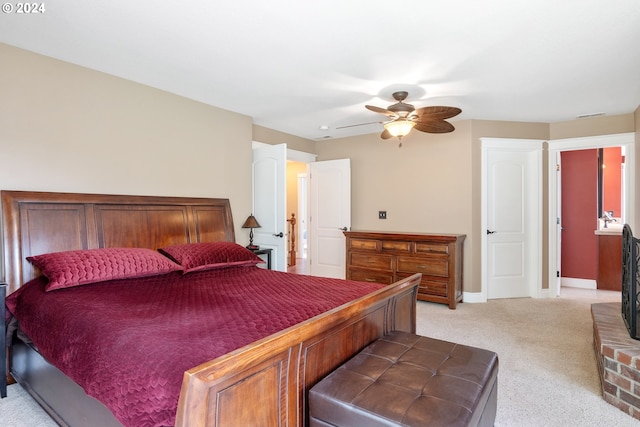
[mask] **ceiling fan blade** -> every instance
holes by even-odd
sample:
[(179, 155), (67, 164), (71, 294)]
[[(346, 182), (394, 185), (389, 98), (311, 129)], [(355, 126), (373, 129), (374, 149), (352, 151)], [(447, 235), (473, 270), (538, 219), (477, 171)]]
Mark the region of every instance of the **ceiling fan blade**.
[(367, 125), (374, 124), (379, 124), (383, 123), (380, 121), (376, 121), (374, 122), (361, 123), (357, 124), (349, 125), (337, 127), (334, 129), (341, 129), (354, 127)]
[(430, 106), (421, 108), (415, 110), (415, 112), (421, 119), (430, 120), (442, 120), (450, 118), (455, 116), (461, 113), (461, 109), (456, 107), (438, 106)]
[(385, 129), (380, 135), (382, 139), (388, 139), (392, 138), (392, 135)]
[(369, 105), (365, 105), (366, 108), (374, 112), (378, 113), (383, 114), (391, 118), (396, 118), (397, 114), (389, 110), (374, 106)]
[(431, 133), (447, 133), (451, 132), (455, 130), (454, 126), (450, 123), (443, 120), (435, 120), (433, 121), (417, 121), (414, 129), (422, 132)]
[[(402, 102), (407, 98), (408, 92), (398, 92), (394, 92), (393, 96), (397, 103), (390, 106), (386, 109), (369, 105), (364, 105), (367, 109), (374, 112), (383, 114), (391, 119), (391, 121), (400, 120), (408, 120), (415, 123), (415, 129), (422, 132), (431, 133), (447, 133), (455, 131), (454, 125), (444, 120), (456, 116), (462, 112), (461, 108), (445, 106), (431, 106), (415, 109), (413, 105)], [(380, 135), (382, 139), (389, 139), (393, 137), (390, 132), (385, 129)], [(352, 125), (346, 127), (359, 126), (357, 125)]]
[(389, 113), (387, 110), (376, 106), (366, 105), (365, 104), (365, 108), (378, 113), (385, 114), (385, 115)]

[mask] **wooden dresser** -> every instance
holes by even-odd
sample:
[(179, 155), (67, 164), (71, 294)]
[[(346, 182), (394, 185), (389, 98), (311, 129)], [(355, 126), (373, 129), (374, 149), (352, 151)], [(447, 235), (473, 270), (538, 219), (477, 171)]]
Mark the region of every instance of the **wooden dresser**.
[(345, 231), (346, 241), (346, 278), (350, 280), (367, 281), (388, 284), (416, 273), (422, 273), (422, 279), (418, 293), (418, 299), (428, 301), (448, 304), (450, 309), (455, 309), (456, 303), (462, 301), (463, 289), (463, 281), (462, 268), (464, 235), (452, 234), (412, 234), (385, 232)]

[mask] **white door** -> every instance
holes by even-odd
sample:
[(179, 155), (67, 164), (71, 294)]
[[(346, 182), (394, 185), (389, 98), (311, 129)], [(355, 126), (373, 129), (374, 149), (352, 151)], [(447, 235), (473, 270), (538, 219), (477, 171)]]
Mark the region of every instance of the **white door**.
[(278, 145), (267, 145), (253, 150), (252, 172), (253, 178), (253, 214), (261, 227), (253, 230), (254, 236), (253, 242), (262, 249), (272, 248), (272, 270), (286, 271), (287, 267), (286, 258), (286, 242), (285, 233), (287, 232), (286, 213), (286, 164), (287, 148), (285, 143)]
[(345, 258), (346, 254), (344, 230), (349, 230), (351, 225), (351, 207), (350, 158), (330, 161), (314, 162), (309, 164), (309, 225), (308, 223), (310, 249), (309, 254), (311, 275), (328, 277), (345, 278)]
[(537, 144), (514, 140), (505, 146), (499, 142), (483, 139), (484, 195), (486, 211), (484, 215), (486, 232), (483, 236), (483, 275), (486, 280), (487, 299), (536, 296), (536, 286), (540, 281), (541, 219), (541, 141)]
[[(558, 184), (556, 190), (556, 198), (557, 214), (555, 218), (555, 224), (550, 224), (550, 227), (555, 227), (556, 231), (555, 251), (558, 255), (557, 257), (558, 263), (555, 278), (555, 284), (549, 282), (549, 288), (553, 290), (553, 286), (555, 286), (555, 296), (560, 296), (561, 282), (562, 272), (561, 267), (562, 229), (562, 193), (561, 191), (562, 185), (560, 169), (561, 171), (561, 156), (559, 151), (556, 155), (556, 165), (549, 165), (549, 168), (555, 168), (556, 181)], [(550, 276), (554, 276), (551, 273)]]

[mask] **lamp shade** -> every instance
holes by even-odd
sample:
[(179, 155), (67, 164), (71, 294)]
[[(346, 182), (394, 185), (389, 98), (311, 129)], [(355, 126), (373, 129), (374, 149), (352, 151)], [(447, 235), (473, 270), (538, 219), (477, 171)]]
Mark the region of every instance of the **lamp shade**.
[(242, 224), (242, 228), (260, 228), (261, 226), (253, 215), (252, 213), (245, 221), (243, 225)]
[(394, 137), (402, 137), (408, 134), (416, 124), (414, 121), (403, 119), (399, 119), (389, 122), (384, 125), (385, 129)]

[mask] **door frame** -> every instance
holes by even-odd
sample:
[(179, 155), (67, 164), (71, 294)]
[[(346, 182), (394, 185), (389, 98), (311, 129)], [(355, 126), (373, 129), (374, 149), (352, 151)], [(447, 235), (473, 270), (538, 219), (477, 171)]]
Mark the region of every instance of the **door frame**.
[(535, 166), (532, 179), (536, 180), (537, 194), (529, 195), (537, 207), (535, 210), (536, 216), (532, 225), (539, 233), (531, 233), (540, 237), (529, 243), (534, 257), (528, 261), (532, 264), (530, 269), (532, 276), (529, 283), (531, 296), (537, 298), (541, 297), (542, 258), (542, 191), (543, 187), (542, 176), (542, 153), (545, 140), (529, 139), (497, 138), (491, 138), (481, 137), (481, 144), (481, 261), (481, 302), (486, 302), (488, 293), (488, 258), (487, 249), (488, 241), (486, 232), (487, 228), (487, 192), (488, 150), (499, 150), (535, 153)]
[(625, 177), (623, 219), (633, 228), (635, 228), (633, 210), (635, 203), (635, 132), (617, 134), (561, 139), (548, 141), (548, 237), (548, 275), (549, 291), (552, 296), (560, 296), (560, 282), (557, 277), (557, 272), (560, 271), (559, 258), (560, 247), (557, 243), (559, 238), (559, 231), (556, 225), (560, 214), (559, 209), (558, 172), (555, 166), (560, 152), (566, 151), (623, 146), (625, 151), (625, 164), (624, 171)]

